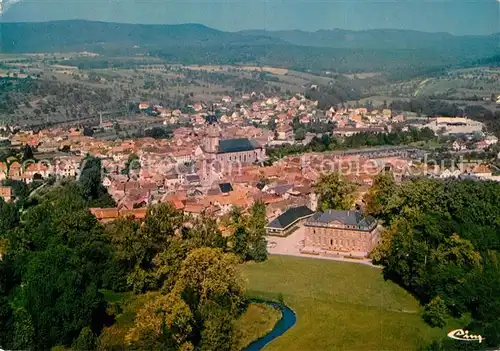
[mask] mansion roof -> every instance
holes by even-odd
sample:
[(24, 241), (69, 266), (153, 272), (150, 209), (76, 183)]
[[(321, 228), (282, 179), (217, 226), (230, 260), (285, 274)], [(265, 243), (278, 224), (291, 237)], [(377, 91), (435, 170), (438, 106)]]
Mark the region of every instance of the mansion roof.
[(298, 207), (294, 207), (289, 209), (278, 217), (272, 221), (267, 225), (267, 228), (280, 229), (286, 229), (298, 220), (304, 218), (308, 217), (314, 214), (314, 212), (306, 206), (300, 206)]
[(370, 216), (365, 217), (363, 214), (357, 211), (348, 211), (328, 210), (324, 212), (317, 212), (314, 216), (310, 217), (306, 223), (307, 226), (320, 227), (338, 227), (366, 231), (370, 231), (376, 227), (376, 220)]

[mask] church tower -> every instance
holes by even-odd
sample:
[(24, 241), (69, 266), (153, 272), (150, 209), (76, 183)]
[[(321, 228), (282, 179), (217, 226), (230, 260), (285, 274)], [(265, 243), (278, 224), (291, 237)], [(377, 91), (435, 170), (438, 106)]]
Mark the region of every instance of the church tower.
[(206, 153), (213, 154), (217, 153), (219, 146), (220, 137), (220, 133), (217, 124), (217, 117), (213, 114), (206, 117), (207, 125), (207, 133), (203, 142), (203, 148)]
[(219, 132), (217, 128), (214, 124), (210, 124), (207, 129), (207, 134), (204, 141), (204, 148), (207, 153), (217, 153), (219, 145), (220, 135), (219, 137)]

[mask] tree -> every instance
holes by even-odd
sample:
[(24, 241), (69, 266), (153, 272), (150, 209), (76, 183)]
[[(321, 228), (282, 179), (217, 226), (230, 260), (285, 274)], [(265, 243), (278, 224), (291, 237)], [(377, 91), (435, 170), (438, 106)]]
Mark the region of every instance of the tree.
[(227, 250), (227, 239), (223, 237), (221, 232), (218, 227), (216, 220), (212, 218), (204, 216), (191, 219), (191, 228), (183, 231), (183, 238), (192, 249), (202, 247), (208, 247), (219, 248), (223, 250)]
[(93, 272), (86, 271), (87, 264), (70, 249), (62, 246), (58, 246), (35, 254), (30, 263), (23, 281), (24, 286), (20, 293), (19, 298), (27, 302), (26, 311), (31, 317), (35, 337), (31, 344), (38, 349), (45, 349), (57, 344), (70, 345), (84, 327), (93, 323), (100, 324), (96, 319), (104, 313), (104, 304), (102, 295), (98, 290), (98, 279)]
[(437, 296), (430, 302), (426, 305), (424, 311), (422, 315), (423, 318), (430, 326), (442, 328), (446, 323), (447, 309), (445, 303), (441, 297)]
[(139, 346), (150, 337), (155, 342), (168, 349), (190, 349), (190, 343), (189, 338), (192, 331), (192, 313), (188, 306), (179, 295), (171, 293), (167, 295), (161, 295), (154, 298), (138, 311), (133, 328), (128, 333), (126, 339), (130, 343), (134, 343)]
[(126, 163), (125, 164), (125, 168), (120, 172), (123, 174), (130, 175), (130, 171), (135, 171), (140, 170), (141, 166), (138, 155), (134, 153), (134, 154), (129, 155), (129, 156)]
[(319, 198), (318, 204), (321, 211), (324, 211), (328, 209), (347, 210), (351, 208), (354, 202), (354, 194), (355, 186), (338, 173), (336, 172), (327, 174), (321, 176), (319, 180), (315, 185), (315, 190)]
[[(137, 235), (132, 233), (137, 250), (134, 260), (135, 264), (127, 279), (128, 283), (136, 292), (159, 288), (163, 284), (163, 280), (170, 278), (160, 273), (165, 273), (161, 263), (164, 262), (158, 255), (162, 255), (164, 259), (169, 255), (164, 253), (176, 239), (176, 235), (182, 233), (184, 226), (184, 215), (181, 211), (177, 211), (173, 206), (168, 203), (164, 203), (149, 207), (146, 215), (143, 226), (137, 231)], [(157, 272), (160, 268), (161, 272)]]
[[(263, 202), (255, 202), (252, 207), (250, 215), (248, 218), (246, 226), (248, 229), (248, 237), (247, 241), (248, 249), (247, 251), (249, 258), (258, 262), (265, 261), (267, 258), (267, 242), (265, 238), (266, 232), (265, 228), (267, 224), (266, 208)], [(237, 244), (241, 246), (241, 243)]]
[(276, 120), (273, 118), (271, 118), (268, 122), (267, 127), (269, 130), (274, 131), (276, 130), (277, 124)]
[(8, 276), (6, 284), (0, 282), (2, 286), (7, 285), (5, 292), (10, 292), (10, 296), (16, 303), (12, 343), (14, 349), (45, 349), (57, 345), (70, 345), (84, 327), (90, 325), (99, 328), (104, 310), (104, 302), (98, 290), (101, 279), (100, 275), (106, 262), (107, 256), (106, 244), (102, 239), (100, 227), (96, 219), (88, 210), (79, 187), (75, 184), (71, 183), (43, 194), (36, 205), (26, 208), (23, 214), (23, 221), (15, 228), (7, 231), (8, 244), (5, 256), (0, 266), (0, 278)]
[(295, 140), (304, 140), (306, 136), (306, 130), (304, 128), (300, 128), (295, 131), (294, 136)]
[(177, 273), (174, 287), (165, 295), (154, 296), (138, 313), (134, 325), (127, 336), (127, 341), (142, 349), (146, 348), (179, 349), (190, 350), (194, 348), (206, 350), (227, 349), (232, 343), (232, 334), (233, 322), (239, 312), (243, 297), (244, 287), (236, 266), (238, 260), (235, 255), (224, 253), (221, 249), (207, 248), (197, 248), (188, 253), (187, 257), (183, 260)]
[(15, 311), (14, 316), (14, 326), (13, 347), (14, 349), (25, 350), (33, 350), (35, 341), (35, 333), (34, 328), (31, 317), (27, 311), (23, 308), (20, 308)]
[(106, 189), (102, 184), (102, 166), (100, 158), (93, 157), (88, 155), (83, 161), (79, 178), (78, 179), (80, 185), (83, 191), (84, 198), (91, 203), (93, 207), (112, 207), (116, 206), (113, 200), (108, 194)]
[(243, 260), (247, 260), (249, 256), (248, 249), (248, 233), (246, 229), (243, 225), (238, 225), (236, 229), (233, 234), (233, 245), (232, 249), (235, 254), (243, 258)]
[[(372, 253), (373, 260), (384, 265), (384, 276), (397, 282), (415, 295), (426, 307), (422, 317), (432, 325), (443, 326), (447, 312), (456, 318), (469, 311), (473, 318), (471, 328), (484, 334), (487, 340), (492, 339), (494, 343), (500, 341), (500, 334), (495, 331), (499, 325), (500, 303), (496, 297), (500, 294), (500, 269), (498, 256), (500, 224), (495, 213), (500, 213), (500, 185), (495, 182), (483, 182), (455, 180), (443, 181), (422, 178), (405, 181), (394, 190), (388, 201), (383, 200), (389, 210), (384, 213), (390, 225), (382, 234), (380, 243)], [(431, 346), (443, 349), (453, 349), (454, 345), (440, 344)], [(379, 192), (374, 192), (374, 197), (382, 196)], [(374, 201), (382, 202), (382, 198)]]
[(79, 181), (83, 188), (84, 196), (88, 199), (95, 199), (99, 197), (101, 189), (102, 183), (102, 170), (101, 159), (90, 156), (87, 156), (84, 160), (82, 165), (82, 169), (79, 177)]
[(86, 327), (81, 330), (81, 331), (78, 337), (73, 343), (71, 347), (72, 350), (79, 351), (85, 351), (94, 350), (96, 345), (96, 341), (95, 336), (91, 329), (92, 328)]
[(233, 332), (233, 327), (234, 317), (229, 311), (214, 304), (206, 306), (203, 312), (204, 318), (203, 329), (201, 332), (201, 337), (199, 349), (209, 351), (214, 350), (227, 351), (231, 350), (232, 341), (234, 337)]
[(23, 149), (23, 153), (22, 160), (24, 162), (28, 160), (33, 160), (34, 158), (33, 151), (30, 145), (24, 145)]
[(5, 349), (12, 347), (13, 327), (14, 329), (13, 311), (6, 297), (0, 295), (0, 348)]
[(188, 294), (189, 298), (186, 301), (191, 308), (201, 311), (207, 303), (214, 302), (234, 312), (239, 308), (243, 298), (244, 286), (236, 266), (239, 261), (235, 255), (223, 253), (221, 249), (205, 248), (199, 248), (190, 252), (182, 264), (174, 290), (182, 294)]
[(366, 215), (370, 215), (387, 220), (387, 206), (391, 198), (394, 194), (396, 190), (396, 184), (392, 173), (388, 172), (384, 172), (375, 176), (373, 180), (373, 184), (363, 198), (365, 205), (364, 211)]

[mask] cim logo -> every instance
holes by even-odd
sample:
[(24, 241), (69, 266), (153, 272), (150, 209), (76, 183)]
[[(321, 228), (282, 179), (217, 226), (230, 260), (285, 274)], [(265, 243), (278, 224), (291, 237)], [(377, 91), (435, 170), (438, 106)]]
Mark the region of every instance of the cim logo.
[(478, 341), (480, 344), (484, 340), (486, 339), (480, 335), (469, 334), (469, 330), (458, 329), (456, 330), (450, 331), (447, 335), (448, 337), (456, 340), (465, 341)]

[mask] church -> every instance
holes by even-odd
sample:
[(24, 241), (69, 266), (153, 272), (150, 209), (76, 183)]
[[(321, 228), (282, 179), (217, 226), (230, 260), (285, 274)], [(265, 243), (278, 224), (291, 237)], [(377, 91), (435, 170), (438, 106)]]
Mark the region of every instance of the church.
[(215, 123), (211, 122), (207, 128), (207, 133), (203, 141), (202, 149), (206, 159), (217, 163), (227, 169), (229, 165), (246, 164), (251, 164), (259, 162), (266, 158), (265, 148), (257, 143), (246, 138), (230, 139), (221, 140), (219, 131)]

